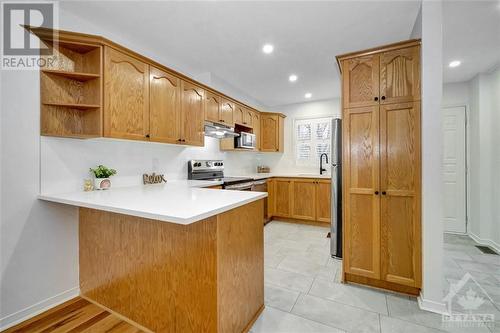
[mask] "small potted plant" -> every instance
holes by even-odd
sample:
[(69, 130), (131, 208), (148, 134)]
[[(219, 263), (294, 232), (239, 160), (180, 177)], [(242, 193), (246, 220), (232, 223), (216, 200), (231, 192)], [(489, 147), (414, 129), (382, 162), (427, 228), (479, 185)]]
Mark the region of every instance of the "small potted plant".
[(90, 172), (92, 172), (95, 178), (94, 183), (94, 188), (97, 190), (102, 190), (109, 189), (111, 186), (111, 182), (109, 178), (117, 173), (116, 170), (108, 168), (108, 167), (101, 165), (100, 165), (96, 168), (90, 168)]

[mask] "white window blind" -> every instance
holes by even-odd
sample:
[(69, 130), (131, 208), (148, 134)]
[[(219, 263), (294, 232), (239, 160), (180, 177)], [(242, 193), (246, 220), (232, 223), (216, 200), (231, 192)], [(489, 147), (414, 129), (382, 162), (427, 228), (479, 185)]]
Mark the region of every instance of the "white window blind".
[(295, 119), (294, 124), (294, 135), (295, 153), (296, 164), (307, 166), (318, 166), (320, 154), (326, 153), (330, 161), (331, 149), (331, 128), (332, 118), (326, 117), (321, 118), (301, 119)]

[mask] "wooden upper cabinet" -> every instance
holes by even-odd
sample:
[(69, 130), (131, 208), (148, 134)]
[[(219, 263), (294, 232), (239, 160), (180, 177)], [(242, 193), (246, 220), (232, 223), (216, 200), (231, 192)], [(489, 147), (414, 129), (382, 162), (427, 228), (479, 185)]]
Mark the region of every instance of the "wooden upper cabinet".
[(149, 97), (150, 113), (150, 140), (156, 142), (175, 143), (179, 143), (180, 139), (180, 128), (181, 124), (180, 113), (180, 79), (176, 76), (151, 66), (150, 69), (150, 93)]
[(344, 266), (346, 273), (349, 273), (376, 279), (380, 279), (380, 202), (379, 197), (376, 193), (379, 189), (379, 127), (378, 106), (371, 106), (362, 108), (344, 109), (343, 116), (343, 175), (344, 238), (346, 242), (344, 248)]
[(140, 140), (147, 140), (149, 133), (149, 65), (110, 47), (105, 47), (104, 52), (104, 136), (116, 138)]
[(245, 108), (244, 116), (243, 121), (244, 126), (252, 128), (253, 126), (253, 116), (254, 112), (250, 110)]
[(209, 91), (205, 91), (205, 111), (206, 115), (205, 116), (206, 120), (213, 122), (219, 123), (221, 118), (220, 119), (221, 103), (221, 97), (218, 95)]
[(205, 114), (204, 110), (205, 104), (205, 90), (199, 86), (192, 83), (181, 80), (181, 143), (189, 145), (204, 146), (204, 124)]
[(291, 217), (292, 200), (291, 195), (292, 185), (292, 181), (289, 179), (274, 179), (274, 207), (273, 211), (276, 216), (285, 217)]
[(380, 54), (380, 100), (382, 104), (399, 103), (420, 100), (420, 46), (414, 46), (406, 48), (389, 51)]
[(255, 134), (256, 142), (256, 149), (259, 150), (260, 150), (261, 146), (261, 127), (260, 123), (261, 123), (260, 113), (254, 111), (252, 116), (253, 118), (252, 125), (253, 123), (253, 134)]
[(291, 216), (294, 218), (306, 220), (316, 220), (316, 181), (312, 179), (294, 179), (291, 184), (292, 184), (291, 193), (292, 197), (292, 201), (291, 205), (292, 209)]
[(220, 116), (220, 121), (224, 124), (229, 126), (233, 126), (234, 124), (234, 120), (233, 115), (235, 107), (234, 103), (228, 100), (222, 99), (221, 109)]
[(380, 174), (381, 204), (381, 278), (386, 281), (419, 288), (421, 283), (420, 246), (421, 241), (420, 210), (420, 179), (421, 175), (420, 162), (420, 101), (415, 102), (385, 105), (380, 107), (380, 162), (381, 170)]
[(277, 114), (271, 114), (261, 113), (261, 125), (260, 129), (261, 137), (261, 151), (268, 152), (283, 152), (284, 146), (283, 142), (284, 140), (284, 121), (283, 117)]
[(330, 223), (331, 221), (331, 180), (318, 180), (316, 187), (316, 220), (322, 222), (326, 222)]
[(240, 104), (237, 104), (236, 102), (233, 115), (234, 117), (234, 122), (235, 124), (244, 125), (243, 121), (245, 112), (245, 107)]
[(343, 89), (343, 108), (349, 108), (370, 106), (379, 104), (379, 54), (350, 59), (342, 60)]

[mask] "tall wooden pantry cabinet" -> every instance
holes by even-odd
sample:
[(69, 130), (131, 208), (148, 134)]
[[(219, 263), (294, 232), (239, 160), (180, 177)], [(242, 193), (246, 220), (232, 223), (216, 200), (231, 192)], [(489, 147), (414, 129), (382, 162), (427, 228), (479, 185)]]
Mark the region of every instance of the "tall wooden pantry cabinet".
[(412, 40), (378, 48), (337, 56), (342, 75), (343, 141), (343, 254), (343, 280), (416, 295), (421, 287), (421, 167), (420, 88), (420, 40)]

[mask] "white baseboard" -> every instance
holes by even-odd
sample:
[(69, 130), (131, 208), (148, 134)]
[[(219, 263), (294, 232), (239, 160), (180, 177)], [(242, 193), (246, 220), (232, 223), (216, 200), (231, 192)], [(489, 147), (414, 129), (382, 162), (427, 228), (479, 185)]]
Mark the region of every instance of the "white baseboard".
[(469, 232), (469, 236), (476, 242), (482, 245), (489, 246), (494, 249), (497, 253), (500, 253), (500, 244), (499, 244), (494, 241), (489, 239), (481, 238), (473, 233), (471, 232)]
[(81, 290), (77, 287), (75, 287), (59, 294), (46, 299), (14, 313), (0, 319), (0, 331), (2, 331), (18, 324), (54, 307), (71, 299), (79, 295)]
[(445, 303), (443, 302), (437, 302), (430, 300), (424, 299), (421, 293), (418, 298), (417, 297), (419, 307), (422, 311), (423, 310), (439, 314), (448, 314), (448, 311)]

